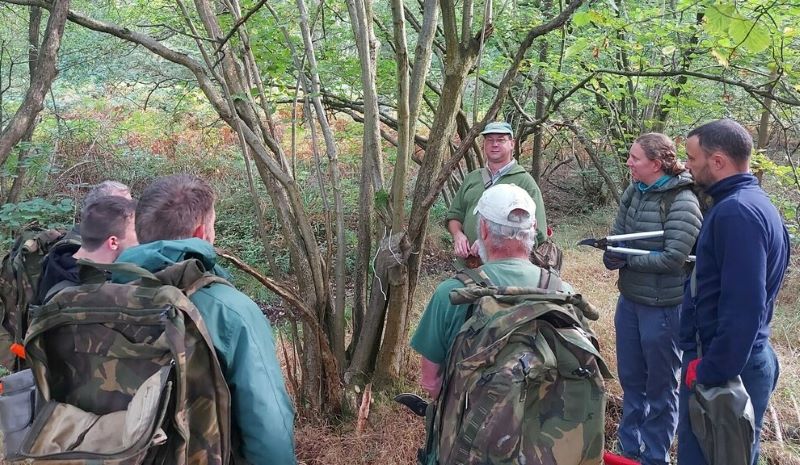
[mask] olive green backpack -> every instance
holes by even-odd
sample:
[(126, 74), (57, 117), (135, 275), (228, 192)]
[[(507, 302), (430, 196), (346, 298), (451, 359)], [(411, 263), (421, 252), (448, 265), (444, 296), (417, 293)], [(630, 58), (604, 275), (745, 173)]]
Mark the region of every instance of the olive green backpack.
[(25, 366), (24, 360), (14, 357), (9, 347), (14, 343), (21, 344), (24, 338), (28, 320), (28, 308), (37, 294), (37, 287), (42, 268), (42, 262), (50, 250), (65, 245), (80, 245), (80, 237), (76, 234), (68, 233), (64, 230), (52, 229), (28, 228), (19, 234), (11, 248), (2, 259), (0, 267), (0, 364), (14, 373)]
[(430, 404), (426, 417), (428, 435), (426, 451), (421, 457), (427, 464), (475, 464), (576, 465), (601, 464), (604, 445), (604, 418), (606, 396), (603, 379), (612, 377), (599, 353), (597, 339), (588, 327), (586, 318), (597, 319), (597, 311), (579, 295), (537, 288), (494, 287), (482, 271), (480, 283), (460, 277), (468, 286), (450, 291), (452, 305), (471, 304), (467, 319), (455, 339), (444, 367), (443, 384), (437, 401)]

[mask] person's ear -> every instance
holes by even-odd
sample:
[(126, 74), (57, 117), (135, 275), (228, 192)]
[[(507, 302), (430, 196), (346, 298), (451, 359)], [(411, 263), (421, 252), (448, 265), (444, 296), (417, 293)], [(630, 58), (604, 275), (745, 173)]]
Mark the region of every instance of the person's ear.
[(479, 238), (484, 241), (488, 238), (489, 233), (488, 228), (486, 224), (486, 221), (482, 218), (480, 218), (479, 223)]
[(205, 225), (202, 221), (200, 224), (198, 224), (193, 233), (192, 237), (201, 239), (205, 240), (206, 233), (205, 229)]
[(720, 170), (724, 169), (727, 165), (729, 161), (727, 157), (723, 154), (719, 152), (714, 152), (710, 157), (710, 163), (712, 167), (716, 170)]
[(105, 242), (106, 247), (110, 250), (115, 251), (119, 249), (120, 248), (119, 239), (117, 236), (112, 235), (107, 238)]

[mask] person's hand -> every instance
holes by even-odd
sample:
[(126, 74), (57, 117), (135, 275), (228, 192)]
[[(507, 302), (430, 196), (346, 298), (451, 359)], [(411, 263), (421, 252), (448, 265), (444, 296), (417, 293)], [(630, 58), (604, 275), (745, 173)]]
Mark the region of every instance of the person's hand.
[(471, 249), (469, 242), (465, 234), (461, 231), (454, 233), (453, 237), (454, 253), (457, 257), (465, 258), (470, 255)]
[(480, 256), (479, 251), (478, 241), (476, 240), (470, 247), (469, 254), (478, 257)]
[(689, 362), (687, 366), (685, 378), (685, 383), (688, 389), (692, 389), (696, 383), (697, 373), (697, 366), (702, 359), (698, 358)]
[(627, 258), (625, 254), (609, 251), (605, 251), (603, 255), (603, 263), (605, 267), (609, 270), (616, 270), (625, 267), (627, 263)]
[[(627, 255), (622, 253), (614, 252), (606, 250), (603, 256), (603, 262), (606, 268), (610, 270), (616, 270), (625, 267), (627, 264)], [(625, 242), (619, 242), (615, 244), (618, 247), (624, 247), (626, 246)]]

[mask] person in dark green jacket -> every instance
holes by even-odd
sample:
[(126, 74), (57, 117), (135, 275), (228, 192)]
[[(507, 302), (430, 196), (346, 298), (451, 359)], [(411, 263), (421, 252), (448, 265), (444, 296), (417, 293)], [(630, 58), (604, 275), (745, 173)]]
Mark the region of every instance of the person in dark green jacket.
[(678, 346), (679, 316), (686, 273), (685, 263), (700, 230), (702, 216), (698, 200), (691, 187), (694, 181), (677, 158), (674, 142), (662, 133), (648, 133), (637, 138), (631, 148), (627, 162), (633, 181), (623, 194), (611, 235), (664, 230), (664, 236), (627, 243), (628, 247), (653, 251), (646, 255), (627, 256), (608, 252), (604, 253), (604, 263), (608, 269), (620, 269), (618, 284), (620, 292), (615, 317), (616, 343), (618, 373), (623, 392), (623, 414), (618, 431), (619, 447), (623, 455), (639, 460), (644, 465), (661, 465), (669, 463), (669, 450), (676, 430), (678, 409), (678, 378), (681, 360)]
[(478, 201), (485, 190), (496, 184), (515, 184), (528, 192), (536, 206), (536, 243), (540, 244), (546, 240), (547, 223), (541, 191), (532, 176), (513, 159), (514, 138), (511, 126), (505, 122), (493, 122), (488, 124), (481, 133), (484, 137), (483, 147), (486, 160), (486, 168), (477, 169), (467, 174), (453, 200), (445, 218), (446, 225), (453, 239), (454, 252), (459, 261), (471, 257), (478, 257), (477, 242), (477, 218), (475, 210)]
[[(254, 465), (281, 464), (292, 465), (296, 463), (293, 432), (294, 412), (277, 359), (270, 324), (257, 305), (248, 297), (231, 286), (215, 283), (194, 293), (190, 298), (200, 312), (207, 327), (231, 393), (234, 459), (237, 464), (243, 459)], [(214, 192), (205, 181), (191, 175), (175, 175), (158, 179), (144, 190), (136, 211), (136, 229), (141, 245), (127, 249), (118, 257), (117, 262), (131, 262), (153, 272), (189, 258), (199, 259), (207, 269), (225, 277), (225, 273), (217, 264), (213, 244), (215, 237)]]

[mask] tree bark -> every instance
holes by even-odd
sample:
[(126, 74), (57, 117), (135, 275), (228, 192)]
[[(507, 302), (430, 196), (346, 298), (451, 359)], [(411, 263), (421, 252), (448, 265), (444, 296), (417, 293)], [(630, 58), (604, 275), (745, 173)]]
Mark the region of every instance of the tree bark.
[[(32, 5), (29, 9), (28, 38), (28, 58), (29, 82), (33, 82), (36, 75), (36, 65), (38, 58), (40, 26), (42, 15), (41, 8)], [(24, 147), (20, 149), (17, 161), (17, 165), (16, 174), (6, 200), (7, 203), (15, 203), (19, 200), (26, 172), (26, 160), (31, 154), (31, 147)], [(33, 134), (36, 125), (32, 123), (26, 130), (20, 142), (25, 143), (31, 143)]]
[[(310, 97), (323, 134), (326, 148), (326, 154), (329, 161), (329, 173), (334, 199), (334, 209), (336, 237), (336, 256), (334, 276), (336, 294), (330, 320), (330, 331), (328, 335), (331, 347), (341, 370), (346, 367), (345, 352), (345, 272), (346, 246), (343, 204), (339, 178), (338, 153), (332, 131), (321, 102), (319, 72), (308, 20), (308, 14), (304, 0), (296, 0), (301, 18), (301, 30), (305, 47), (306, 55), (310, 69)], [(298, 73), (302, 74), (303, 70), (298, 67)]]
[[(531, 164), (531, 175), (537, 183), (541, 183), (543, 151), (543, 122), (533, 127), (532, 155)], [(534, 83), (536, 96), (534, 117), (538, 121), (543, 119), (546, 111), (547, 103), (545, 85), (545, 75), (544, 70), (540, 68), (537, 72)], [(546, 63), (549, 50), (547, 41), (543, 40), (539, 45), (539, 63)], [(544, 0), (542, 5), (543, 11), (549, 11), (552, 6), (552, 0)], [(517, 144), (521, 144), (522, 140), (519, 140)]]
[[(361, 343), (361, 334), (364, 330), (363, 324), (367, 320), (368, 290), (367, 278), (369, 273), (373, 240), (373, 226), (375, 207), (375, 191), (382, 188), (380, 130), (376, 75), (376, 62), (377, 42), (373, 34), (371, 8), (373, 0), (346, 0), (357, 47), (361, 68), (361, 80), (364, 96), (364, 133), (362, 147), (362, 161), (359, 197), (360, 210), (357, 236), (358, 242), (354, 288), (355, 292), (353, 313), (358, 339), (354, 339), (350, 349), (354, 359)], [(373, 348), (361, 347), (362, 354), (358, 357), (362, 358)], [(349, 383), (349, 375), (345, 374), (345, 382)]]
[[(758, 150), (763, 149), (767, 146), (769, 139), (769, 124), (771, 116), (771, 112), (773, 103), (773, 99), (766, 98), (763, 103), (764, 109), (762, 112), (759, 125), (758, 135), (756, 149)], [(770, 75), (773, 85), (777, 82), (778, 75), (776, 70), (773, 70)]]

